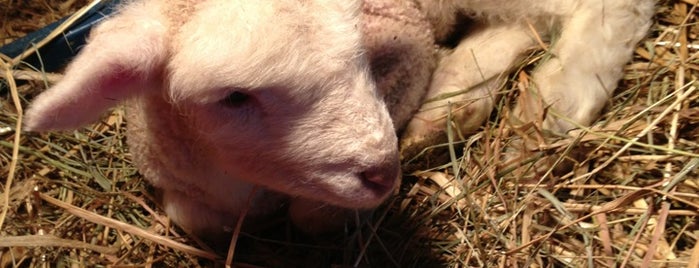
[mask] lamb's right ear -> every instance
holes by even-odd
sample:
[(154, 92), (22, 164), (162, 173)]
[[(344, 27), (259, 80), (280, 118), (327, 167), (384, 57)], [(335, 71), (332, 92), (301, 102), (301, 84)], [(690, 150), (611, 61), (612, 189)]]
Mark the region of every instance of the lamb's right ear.
[(68, 67), (62, 80), (54, 86), (38, 96), (30, 106), (26, 113), (25, 130), (33, 131), (73, 129), (97, 120), (107, 109), (116, 105), (126, 98), (138, 94), (160, 79), (167, 54), (165, 41), (168, 26), (160, 10), (140, 4), (132, 4), (123, 8), (119, 14), (107, 20), (92, 30), (88, 43)]

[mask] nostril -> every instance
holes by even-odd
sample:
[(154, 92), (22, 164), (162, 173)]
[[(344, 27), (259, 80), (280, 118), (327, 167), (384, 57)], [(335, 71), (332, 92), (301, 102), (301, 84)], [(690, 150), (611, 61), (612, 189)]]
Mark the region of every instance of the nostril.
[(383, 191), (389, 190), (393, 188), (398, 180), (398, 170), (388, 169), (371, 169), (360, 173), (361, 178), (363, 179), (363, 182), (372, 188)]

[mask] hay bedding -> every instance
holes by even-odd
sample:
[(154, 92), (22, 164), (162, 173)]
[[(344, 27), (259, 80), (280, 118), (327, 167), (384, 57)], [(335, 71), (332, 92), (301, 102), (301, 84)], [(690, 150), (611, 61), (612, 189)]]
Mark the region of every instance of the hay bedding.
[[(238, 267), (338, 267), (349, 266), (374, 267), (485, 267), (699, 267), (699, 173), (699, 107), (697, 89), (699, 51), (696, 0), (660, 1), (656, 22), (649, 37), (637, 48), (634, 61), (627, 66), (625, 77), (602, 118), (595, 124), (558, 140), (531, 134), (524, 140), (538, 148), (515, 166), (500, 162), (499, 151), (522, 133), (536, 133), (534, 126), (516, 127), (503, 123), (515, 94), (527, 85), (529, 71), (545, 53), (534, 51), (501, 89), (505, 96), (490, 121), (475, 135), (464, 137), (454, 134), (451, 144), (435, 145), (446, 149), (446, 158), (420, 160), (425, 168), (420, 175), (406, 175), (399, 194), (378, 211), (361, 230), (324, 238), (309, 238), (292, 231), (283, 219), (269, 223), (268, 231), (241, 235), (234, 262)], [(38, 74), (22, 64), (12, 65), (10, 59), (1, 56), (0, 74), (6, 87), (0, 100), (0, 176), (2, 183), (0, 201), (0, 267), (156, 266), (189, 267), (222, 265), (211, 258), (225, 258), (226, 252), (213, 252), (171, 225), (150, 196), (150, 190), (130, 163), (124, 140), (124, 124), (121, 111), (116, 109), (100, 123), (72, 133), (31, 134), (14, 132), (18, 118), (19, 102), (23, 107), (55, 77)], [(87, 4), (83, 1), (28, 0), (0, 2), (2, 18), (1, 43), (7, 43)], [(566, 152), (576, 155), (572, 171), (560, 174), (531, 168), (543, 156), (561, 156)], [(27, 83), (15, 85), (20, 78)]]

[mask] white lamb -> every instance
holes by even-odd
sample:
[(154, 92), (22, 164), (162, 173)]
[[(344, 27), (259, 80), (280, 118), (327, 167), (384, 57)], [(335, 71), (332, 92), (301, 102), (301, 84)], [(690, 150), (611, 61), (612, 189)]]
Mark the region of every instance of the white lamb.
[[(68, 68), (64, 80), (36, 98), (27, 113), (26, 130), (37, 131), (74, 129), (97, 119), (106, 110), (126, 101), (129, 145), (135, 162), (143, 176), (162, 192), (162, 203), (168, 215), (183, 228), (203, 236), (221, 233), (225, 227), (234, 225), (254, 186), (264, 188), (255, 194), (249, 220), (260, 218), (288, 202), (291, 218), (300, 226), (311, 231), (338, 224), (332, 215), (342, 215), (343, 209), (367, 209), (377, 206), (390, 195), (399, 181), (400, 167), (396, 131), (404, 132), (404, 144), (413, 144), (443, 131), (447, 111), (446, 100), (426, 103), (417, 116), (411, 120), (425, 94), (428, 99), (448, 92), (470, 90), (449, 100), (455, 103), (471, 103), (453, 112), (455, 121), (465, 132), (477, 128), (491, 110), (495, 93), (491, 85), (523, 51), (536, 44), (534, 36), (559, 36), (550, 49), (552, 57), (533, 74), (538, 95), (555, 110), (581, 124), (590, 124), (609, 98), (634, 47), (647, 30), (653, 6), (652, 0), (426, 0), (306, 1), (272, 0), (248, 1), (222, 0), (137, 0), (124, 5), (119, 13), (93, 30), (90, 42)], [(457, 14), (464, 14), (481, 21), (477, 30), (467, 35), (452, 52), (437, 63), (434, 45), (444, 42), (456, 28)], [(567, 131), (574, 126), (554, 117), (547, 117), (544, 126), (555, 131)], [(535, 104), (519, 105), (523, 121), (542, 115)]]

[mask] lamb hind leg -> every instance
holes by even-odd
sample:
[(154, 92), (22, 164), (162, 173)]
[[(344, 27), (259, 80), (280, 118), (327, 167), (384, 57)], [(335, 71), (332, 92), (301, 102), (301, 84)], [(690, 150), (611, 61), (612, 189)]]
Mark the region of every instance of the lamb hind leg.
[(522, 52), (536, 43), (529, 29), (523, 25), (515, 24), (499, 24), (482, 27), (462, 40), (452, 52), (441, 60), (433, 76), (429, 90), (425, 98), (427, 102), (423, 104), (418, 113), (414, 115), (404, 132), (401, 141), (402, 156), (408, 159), (420, 152), (424, 147), (445, 141), (446, 118), (449, 113), (461, 133), (470, 133), (478, 129), (488, 117), (492, 110), (496, 99), (497, 87), (503, 80), (506, 73)]

